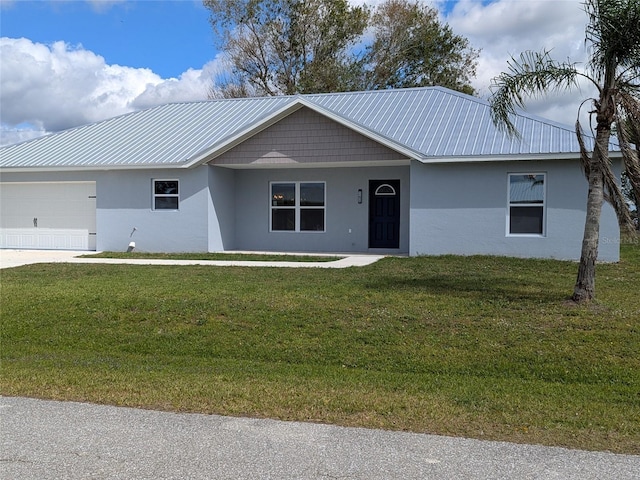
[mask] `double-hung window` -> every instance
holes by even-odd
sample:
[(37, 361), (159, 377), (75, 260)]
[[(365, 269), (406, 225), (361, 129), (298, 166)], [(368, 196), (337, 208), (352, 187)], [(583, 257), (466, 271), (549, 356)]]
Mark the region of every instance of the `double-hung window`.
[(313, 232), (325, 232), (325, 182), (271, 182), (270, 187), (270, 231)]
[(179, 206), (179, 180), (153, 180), (153, 210), (178, 210)]
[(509, 235), (545, 235), (545, 185), (546, 175), (543, 173), (533, 173), (527, 174), (513, 173), (508, 175), (509, 189), (507, 225)]

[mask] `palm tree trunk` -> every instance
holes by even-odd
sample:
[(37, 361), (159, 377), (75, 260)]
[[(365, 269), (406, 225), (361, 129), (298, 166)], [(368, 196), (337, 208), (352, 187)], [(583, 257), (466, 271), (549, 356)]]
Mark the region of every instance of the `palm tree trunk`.
[(604, 89), (601, 93), (600, 100), (598, 107), (596, 137), (593, 153), (587, 164), (588, 181), (589, 185), (585, 226), (582, 245), (581, 255), (576, 283), (574, 289), (572, 300), (576, 302), (588, 302), (595, 297), (596, 262), (598, 254), (600, 219), (604, 197), (604, 164), (609, 161), (608, 150), (612, 124), (615, 117), (615, 105), (608, 89)]
[[(604, 182), (602, 173), (594, 158), (590, 161), (589, 179), (589, 190), (588, 194), (586, 218), (578, 273), (573, 295), (572, 300), (576, 302), (587, 302), (593, 299), (595, 295), (595, 278), (596, 262), (598, 253), (600, 218), (604, 196)], [(598, 155), (594, 152), (594, 157)]]

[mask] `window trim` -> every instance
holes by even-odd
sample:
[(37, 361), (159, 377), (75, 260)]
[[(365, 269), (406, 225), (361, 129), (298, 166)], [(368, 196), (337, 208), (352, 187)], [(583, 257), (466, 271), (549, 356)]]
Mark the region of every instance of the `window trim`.
[[(526, 171), (528, 172), (507, 172), (507, 196), (506, 219), (506, 237), (527, 237), (542, 238), (547, 236), (547, 172), (534, 171), (536, 172)], [(511, 198), (511, 176), (543, 176), (542, 202), (538, 203), (512, 203)], [(542, 207), (542, 231), (539, 233), (511, 233), (511, 207), (537, 208)]]
[[(326, 233), (327, 229), (326, 215), (327, 201), (327, 192), (326, 181), (307, 180), (299, 181), (293, 181), (280, 180), (276, 181), (270, 181), (268, 194), (269, 202), (269, 233), (300, 233), (321, 234)], [(323, 206), (301, 206), (300, 202), (301, 184), (322, 184), (323, 188)], [(294, 184), (294, 206), (273, 206), (273, 186), (278, 184)], [(295, 229), (291, 230), (278, 230), (273, 228), (273, 209), (289, 209), (294, 210)], [(301, 210), (313, 210), (323, 210), (323, 226), (322, 230), (301, 230)]]
[[(153, 178), (151, 184), (152, 202), (151, 207), (152, 211), (167, 212), (174, 212), (180, 210), (180, 183), (179, 179), (175, 178)], [(177, 193), (173, 194), (156, 194), (156, 182), (176, 182), (177, 186)], [(156, 208), (156, 198), (176, 198), (178, 203), (177, 208)]]

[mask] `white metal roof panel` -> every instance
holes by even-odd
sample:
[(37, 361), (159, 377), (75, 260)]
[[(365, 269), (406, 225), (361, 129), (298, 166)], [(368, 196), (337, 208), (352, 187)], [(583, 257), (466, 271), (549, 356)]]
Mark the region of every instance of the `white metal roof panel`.
[(57, 133), (0, 149), (0, 168), (65, 168), (69, 169), (98, 168), (103, 169), (186, 166), (227, 146), (230, 139), (240, 138), (264, 127), (265, 122), (273, 121), (273, 116), (297, 105), (307, 106), (394, 148), (410, 153), (415, 158), (422, 161), (452, 161), (486, 157), (505, 159), (530, 155), (578, 154), (579, 148), (573, 128), (521, 112), (513, 119), (522, 137), (512, 138), (497, 130), (491, 121), (489, 102), (440, 87), (292, 96), (267, 97), (171, 104), (164, 105)]
[(124, 115), (100, 122), (68, 130), (14, 145), (3, 147), (0, 151), (0, 166), (4, 168), (13, 167), (120, 168), (147, 166), (163, 166), (180, 165), (238, 130), (260, 121), (282, 105), (292, 101), (292, 97), (263, 98), (171, 104), (164, 105), (146, 110)]

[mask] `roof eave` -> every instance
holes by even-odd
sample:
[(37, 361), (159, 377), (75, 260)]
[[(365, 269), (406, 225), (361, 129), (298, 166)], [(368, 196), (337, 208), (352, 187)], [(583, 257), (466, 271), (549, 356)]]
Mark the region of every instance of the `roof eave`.
[[(416, 159), (425, 164), (448, 163), (494, 162), (519, 161), (538, 161), (561, 160), (580, 160), (580, 152), (567, 152), (563, 153), (557, 152), (552, 152), (548, 153), (526, 154), (481, 155), (467, 156), (426, 156)], [(620, 152), (609, 152), (610, 158), (621, 158)]]
[(169, 164), (156, 164), (134, 165), (111, 165), (95, 166), (91, 165), (87, 166), (70, 166), (62, 167), (58, 166), (14, 167), (0, 167), (0, 173), (21, 173), (54, 172), (86, 172), (124, 170), (158, 170), (167, 169), (184, 168), (184, 164), (174, 163)]

